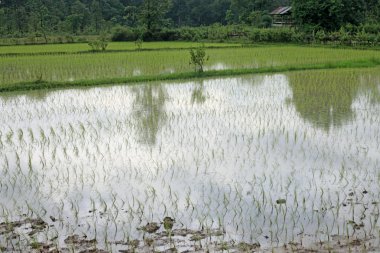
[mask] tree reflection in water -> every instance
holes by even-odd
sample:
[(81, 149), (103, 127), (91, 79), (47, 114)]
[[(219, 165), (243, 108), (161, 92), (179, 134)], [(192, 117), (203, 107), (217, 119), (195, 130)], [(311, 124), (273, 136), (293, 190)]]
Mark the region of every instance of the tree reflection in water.
[(164, 86), (160, 85), (145, 85), (143, 86), (135, 87), (132, 89), (135, 94), (134, 109), (135, 107), (134, 115), (137, 121), (137, 126), (139, 134), (139, 141), (146, 144), (150, 145), (154, 145), (156, 142), (156, 137), (159, 130), (166, 120), (166, 115), (164, 105), (165, 105), (166, 93)]
[(360, 91), (370, 92), (371, 100), (379, 103), (380, 99), (377, 80), (379, 80), (378, 77), (358, 71), (341, 70), (339, 71), (314, 71), (293, 73), (289, 74), (289, 84), (293, 93), (292, 103), (297, 111), (304, 120), (310, 122), (314, 125), (327, 131), (332, 127), (340, 127), (353, 119), (355, 113), (352, 107), (353, 102), (358, 95)]

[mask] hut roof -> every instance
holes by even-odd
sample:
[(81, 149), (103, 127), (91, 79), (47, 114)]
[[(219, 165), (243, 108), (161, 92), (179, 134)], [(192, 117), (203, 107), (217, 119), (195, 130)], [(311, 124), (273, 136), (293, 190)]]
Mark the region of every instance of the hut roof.
[(284, 7), (279, 7), (270, 13), (270, 15), (283, 15), (287, 14), (291, 11), (292, 7), (290, 6), (286, 6)]

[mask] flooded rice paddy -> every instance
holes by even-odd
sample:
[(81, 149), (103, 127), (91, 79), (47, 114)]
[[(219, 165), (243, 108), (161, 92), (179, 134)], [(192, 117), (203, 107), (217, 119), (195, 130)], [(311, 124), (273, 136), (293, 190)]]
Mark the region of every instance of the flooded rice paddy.
[[(19, 46), (15, 47), (21, 54), (12, 55), (13, 47), (6, 47), (0, 48), (0, 85), (9, 85), (18, 83), (42, 81), (67, 82), (77, 82), (87, 80), (111, 80), (115, 78), (127, 78), (135, 76), (155, 76), (164, 74), (185, 73), (195, 71), (189, 63), (190, 57), (188, 49), (168, 50), (158, 50), (161, 46), (176, 47), (177, 43), (153, 43), (150, 47), (157, 50), (147, 51), (119, 52), (72, 54), (50, 54), (23, 55), (24, 50), (32, 52), (37, 47), (36, 51), (43, 50), (48, 53), (52, 48), (44, 46)], [(210, 48), (213, 44), (207, 45), (206, 53), (210, 60), (205, 63), (205, 70), (248, 69), (305, 66), (317, 64), (336, 64), (340, 62), (372, 61), (380, 57), (380, 51), (374, 50), (364, 50), (295, 46), (280, 46), (225, 48)], [(64, 44), (62, 49), (72, 50), (77, 47)], [(186, 43), (183, 45), (189, 47), (193, 43)], [(121, 42), (120, 47), (129, 46)], [(225, 44), (215, 44), (222, 46)]]
[(176, 252), (201, 252), (210, 251), (243, 252), (260, 251), (279, 252), (308, 250), (345, 252), (349, 250), (375, 252), (379, 250), (380, 216), (380, 69), (366, 70), (314, 71), (283, 74), (186, 81), (179, 83), (160, 83), (144, 85), (2, 94), (0, 100), (0, 251), (9, 252)]

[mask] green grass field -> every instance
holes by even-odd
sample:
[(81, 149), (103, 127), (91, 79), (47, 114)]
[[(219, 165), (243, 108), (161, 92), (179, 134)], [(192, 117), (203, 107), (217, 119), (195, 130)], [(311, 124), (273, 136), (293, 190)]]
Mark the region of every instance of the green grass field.
[[(10, 87), (14, 84), (27, 83), (57, 82), (74, 84), (87, 82), (89, 84), (103, 83), (127, 80), (147, 80), (162, 79), (162, 76), (174, 75), (184, 78), (194, 76), (188, 74), (194, 71), (189, 62), (189, 50), (185, 49), (199, 45), (195, 43), (175, 42), (160, 42), (158, 43), (144, 43), (143, 47), (153, 49), (149, 51), (112, 52), (103, 53), (42, 55), (3, 55), (14, 52), (35, 53), (60, 51), (73, 52), (80, 51), (86, 48), (85, 44), (52, 45), (42, 46), (23, 46), (1, 47), (0, 62), (0, 87)], [(212, 43), (205, 46), (218, 48), (207, 48), (206, 53), (210, 57), (205, 67), (206, 72), (211, 71), (213, 76), (217, 76), (218, 72), (231, 73), (248, 73), (278, 70), (283, 71), (287, 70), (338, 67), (363, 67), (375, 65), (380, 61), (380, 51), (297, 46), (239, 47), (233, 48), (228, 46), (238, 44), (222, 44)], [(118, 50), (132, 50), (136, 46), (132, 43), (112, 43), (109, 49)], [(176, 50), (164, 50), (164, 48), (183, 48)]]
[[(34, 54), (69, 53), (87, 52), (91, 49), (87, 43), (74, 43), (72, 44), (57, 44), (35, 45), (28, 45), (6, 46), (0, 46), (0, 55), (9, 54)], [(200, 44), (196, 42), (144, 42), (142, 45), (142, 50), (165, 49), (185, 49), (195, 47)], [(107, 48), (107, 51), (132, 51), (138, 49), (135, 42), (110, 42)], [(222, 43), (205, 43), (204, 46), (208, 48), (231, 47), (240, 47), (242, 44)]]

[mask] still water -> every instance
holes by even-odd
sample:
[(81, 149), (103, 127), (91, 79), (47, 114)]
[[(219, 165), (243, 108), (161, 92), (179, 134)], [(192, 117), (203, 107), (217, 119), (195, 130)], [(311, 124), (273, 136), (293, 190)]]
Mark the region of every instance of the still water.
[(0, 245), (4, 251), (29, 248), (32, 242), (50, 242), (57, 247), (76, 252), (84, 245), (68, 245), (67, 236), (78, 235), (93, 240), (90, 246), (116, 252), (132, 248), (126, 243), (137, 238), (142, 241), (136, 250), (151, 249), (141, 239), (155, 236), (138, 229), (150, 222), (160, 222), (167, 216), (175, 219), (174, 229), (188, 229), (192, 231), (220, 231), (219, 235), (195, 238), (190, 235), (174, 238), (170, 245), (161, 242), (155, 249), (166, 249), (174, 246), (180, 251), (244, 242), (251, 244), (259, 243), (263, 249), (291, 243), (304, 245), (328, 241), (335, 237), (368, 240), (379, 238), (380, 160), (380, 69), (361, 70), (320, 71), (214, 79), (140, 85), (4, 94), (0, 95), (0, 222), (12, 222), (40, 218), (48, 225), (35, 233), (26, 225), (0, 235)]

